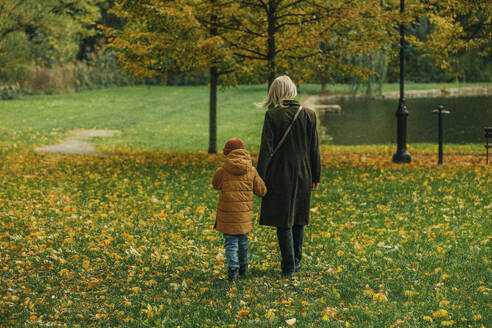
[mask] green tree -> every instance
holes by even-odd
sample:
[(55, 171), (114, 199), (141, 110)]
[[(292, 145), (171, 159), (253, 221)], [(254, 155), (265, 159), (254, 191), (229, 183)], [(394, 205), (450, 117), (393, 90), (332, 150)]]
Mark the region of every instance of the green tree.
[(489, 0), (437, 0), (433, 1), (420, 1), (412, 9), (408, 15), (411, 20), (426, 19), (430, 22), (429, 33), (426, 34), (424, 39), (414, 35), (409, 38), (409, 43), (424, 51), (425, 55), (433, 59), (443, 69), (449, 69), (453, 60), (456, 55), (460, 55), (471, 51), (477, 49), (479, 55), (492, 58), (492, 7)]
[[(46, 0), (42, 1), (28, 0), (0, 0), (0, 67), (0, 78), (9, 79), (5, 74), (7, 68), (29, 65), (33, 62), (37, 65), (48, 66), (56, 64), (62, 64), (73, 61), (79, 49), (79, 44), (82, 39), (94, 34), (96, 30), (95, 22), (100, 16), (100, 11), (98, 6), (103, 0)], [(22, 62), (14, 55), (19, 54), (18, 48), (22, 49)]]

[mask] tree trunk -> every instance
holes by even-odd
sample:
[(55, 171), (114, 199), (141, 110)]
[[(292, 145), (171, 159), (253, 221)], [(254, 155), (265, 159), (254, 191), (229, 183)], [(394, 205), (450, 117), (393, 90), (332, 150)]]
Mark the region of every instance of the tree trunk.
[(210, 102), (209, 125), (209, 144), (208, 153), (213, 154), (217, 153), (217, 122), (216, 118), (217, 108), (217, 91), (218, 73), (216, 65), (210, 68)]
[[(216, 117), (217, 109), (217, 90), (218, 76), (219, 76), (217, 67), (216, 63), (212, 62), (210, 69), (210, 101), (209, 124), (209, 144), (208, 153), (213, 154), (217, 153), (217, 121)], [(212, 14), (211, 17), (212, 26), (210, 29), (210, 34), (215, 37), (218, 34), (215, 25), (217, 19), (216, 15)], [(211, 0), (212, 5), (214, 4), (214, 0)]]
[[(276, 54), (275, 41), (275, 24), (276, 0), (269, 0), (269, 4), (267, 16), (268, 26), (267, 32), (268, 36), (267, 43), (267, 50), (268, 72), (268, 88), (267, 92), (268, 92), (276, 76), (276, 69), (275, 58)], [(270, 104), (268, 108), (273, 108), (276, 104)]]
[(267, 44), (267, 49), (268, 71), (268, 87), (269, 89), (275, 78), (276, 72), (275, 55), (276, 57), (275, 38), (275, 27), (276, 19), (275, 21), (276, 4), (276, 0), (270, 0), (269, 2), (268, 15), (267, 19), (268, 25), (267, 31), (268, 35)]
[(325, 68), (324, 66), (320, 73), (321, 93), (320, 91), (321, 95), (322, 94), (326, 93), (327, 79), (325, 74), (324, 73)]

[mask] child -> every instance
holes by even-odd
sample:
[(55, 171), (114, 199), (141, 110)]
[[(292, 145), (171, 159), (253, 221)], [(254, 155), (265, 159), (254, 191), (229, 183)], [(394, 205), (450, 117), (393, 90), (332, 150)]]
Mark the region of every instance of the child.
[(228, 140), (224, 147), (223, 152), (226, 157), (222, 167), (218, 168), (212, 180), (213, 188), (221, 191), (218, 203), (216, 220), (214, 228), (224, 234), (225, 242), (225, 253), (228, 264), (228, 279), (231, 281), (237, 280), (239, 275), (243, 275), (247, 272), (248, 233), (252, 230), (253, 200), (253, 193), (262, 198), (267, 192), (265, 184), (258, 174), (256, 170), (252, 165), (250, 154), (244, 148), (243, 142), (238, 138), (233, 138)]

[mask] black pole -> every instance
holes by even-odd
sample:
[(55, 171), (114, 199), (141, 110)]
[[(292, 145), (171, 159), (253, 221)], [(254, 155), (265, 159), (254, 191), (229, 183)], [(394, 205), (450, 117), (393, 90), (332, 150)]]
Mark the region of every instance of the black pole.
[[(393, 162), (398, 163), (409, 163), (411, 160), (411, 156), (408, 152), (406, 148), (406, 124), (407, 120), (408, 112), (406, 108), (404, 96), (404, 67), (405, 45), (405, 35), (404, 26), (401, 22), (399, 26), (400, 32), (400, 95), (398, 108), (395, 114), (397, 118), (397, 150), (393, 157)], [(403, 14), (404, 12), (404, 0), (400, 0), (400, 13)]]
[(438, 109), (433, 110), (433, 112), (438, 114), (438, 165), (443, 164), (443, 114), (450, 114), (450, 112), (446, 110), (444, 110), (444, 106), (439, 104)]

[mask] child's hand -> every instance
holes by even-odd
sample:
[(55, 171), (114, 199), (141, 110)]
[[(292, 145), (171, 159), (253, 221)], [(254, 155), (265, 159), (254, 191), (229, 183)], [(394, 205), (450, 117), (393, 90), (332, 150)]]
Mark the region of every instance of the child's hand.
[(312, 191), (317, 191), (319, 187), (319, 183), (313, 183), (312, 186)]

